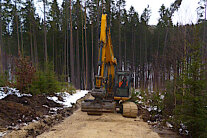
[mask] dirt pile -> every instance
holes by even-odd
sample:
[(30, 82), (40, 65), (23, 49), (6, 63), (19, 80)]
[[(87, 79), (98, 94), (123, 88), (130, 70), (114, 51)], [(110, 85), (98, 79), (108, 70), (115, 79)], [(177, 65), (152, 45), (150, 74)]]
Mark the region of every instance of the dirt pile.
[[(46, 95), (38, 95), (40, 96), (26, 97), (18, 98), (14, 96), (10, 97), (9, 96), (3, 100), (0, 100), (0, 102), (7, 100), (8, 104), (9, 100), (14, 101), (13, 103), (20, 105), (24, 108), (26, 109), (28, 106), (28, 109), (32, 111), (30, 112), (27, 110), (29, 112), (27, 116), (32, 122), (28, 120), (26, 121), (30, 122), (25, 126), (20, 126), (19, 128), (15, 128), (12, 130), (7, 131), (5, 135), (5, 131), (6, 130), (4, 130), (0, 128), (0, 135), (2, 130), (4, 132), (2, 133), (4, 137), (35, 137), (50, 129), (54, 125), (59, 123), (67, 117), (73, 114), (73, 112), (77, 110), (79, 107), (82, 100), (89, 97), (89, 95), (84, 95), (86, 96), (82, 98), (77, 101), (76, 104), (73, 104), (72, 107), (66, 107), (62, 108), (62, 105), (60, 105), (50, 100), (48, 100)], [(26, 119), (26, 117), (25, 112), (23, 112), (17, 111), (17, 114), (24, 114)], [(56, 95), (60, 101), (62, 97), (58, 97), (57, 95)], [(18, 122), (17, 120), (17, 124), (19, 125)], [(18, 119), (17, 116), (16, 119)], [(14, 117), (13, 120), (15, 120)]]
[(39, 95), (28, 97), (18, 97), (15, 95), (8, 95), (8, 96), (1, 100), (0, 101), (0, 128), (9, 128), (9, 126), (15, 126), (20, 123), (25, 123), (30, 122), (35, 119), (36, 121), (44, 115), (48, 115), (52, 113), (51, 110), (52, 109), (56, 107), (59, 107), (61, 110), (62, 105), (55, 103), (54, 101), (48, 100), (46, 95)]

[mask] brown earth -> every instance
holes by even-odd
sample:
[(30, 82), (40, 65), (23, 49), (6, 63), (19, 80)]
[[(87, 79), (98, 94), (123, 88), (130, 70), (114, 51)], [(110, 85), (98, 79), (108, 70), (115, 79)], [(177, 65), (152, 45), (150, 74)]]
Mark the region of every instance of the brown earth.
[(1, 100), (0, 101), (0, 128), (7, 128), (10, 126), (14, 126), (20, 123), (25, 123), (30, 122), (34, 119), (38, 120), (39, 117), (40, 119), (43, 115), (47, 115), (50, 114), (50, 108), (57, 107), (62, 107), (61, 105), (54, 102), (50, 100), (48, 100), (46, 95), (39, 95), (28, 97), (20, 97), (20, 98), (14, 95), (10, 95), (5, 98)]
[[(41, 110), (43, 112), (40, 114), (40, 118), (36, 121), (29, 122), (28, 125), (24, 126), (20, 126), (19, 128), (10, 130), (3, 128), (1, 129), (0, 127), (0, 134), (2, 130), (4, 134), (6, 131), (6, 135), (3, 136), (6, 138), (14, 138), (18, 137), (24, 138), (31, 137), (35, 137), (38, 135), (39, 135), (53, 127), (55, 125), (59, 123), (64, 119), (69, 116), (75, 111), (79, 108), (81, 101), (90, 96), (88, 95), (87, 95), (83, 98), (77, 101), (77, 104), (73, 105), (72, 107), (66, 108), (59, 110), (54, 114), (51, 114), (49, 109), (47, 108), (56, 107), (60, 107), (60, 105), (51, 101), (47, 99), (45, 95), (39, 95), (39, 96), (35, 98), (29, 97), (34, 100), (34, 99), (38, 102), (31, 102), (34, 104), (32, 104), (35, 109), (33, 113), (36, 115), (35, 112), (37, 112)], [(47, 105), (49, 107), (41, 106), (43, 105)], [(59, 98), (60, 101), (61, 99), (61, 97), (57, 97)], [(20, 114), (19, 110), (18, 113), (19, 114)]]
[(88, 116), (87, 113), (83, 112), (82, 113), (80, 109), (77, 111), (72, 115), (68, 118), (67, 118), (61, 123), (51, 129), (51, 131), (43, 133), (42, 135), (38, 136), (38, 138), (57, 138), (55, 137), (63, 138), (67, 137), (74, 138), (108, 138), (106, 137), (115, 138), (120, 138), (124, 137), (135, 138), (159, 138), (160, 136), (151, 129), (150, 126), (141, 119), (137, 117), (136, 119), (132, 118), (124, 118), (121, 114), (113, 113), (108, 113), (104, 114), (101, 116)]
[[(81, 112), (79, 108), (80, 104), (83, 99), (86, 99), (90, 96), (88, 95), (84, 98), (78, 101), (78, 103), (71, 108), (64, 109), (59, 111), (58, 114), (46, 117), (42, 117), (39, 121), (30, 123), (26, 126), (10, 132), (4, 137), (23, 137), (34, 137), (45, 138), (50, 137), (54, 138), (59, 137), (82, 138), (80, 137), (96, 138), (115, 137), (146, 138), (157, 138), (161, 137), (166, 138), (175, 138), (179, 137), (173, 132), (169, 130), (165, 129), (156, 129), (152, 128), (152, 126), (142, 120), (148, 120), (150, 116), (147, 110), (142, 109), (138, 106), (139, 113), (139, 117), (135, 118), (124, 118), (121, 114), (113, 113), (115, 114), (109, 113), (104, 114), (101, 116), (88, 116), (86, 112)], [(11, 123), (15, 122), (18, 123), (18, 118), (24, 115), (24, 118), (29, 118), (22, 121), (28, 122), (35, 118), (33, 117), (40, 116), (40, 117), (44, 114), (49, 114), (49, 110), (48, 107), (52, 107), (61, 106), (49, 100), (45, 96), (41, 96), (27, 97), (18, 98), (14, 96), (9, 96), (3, 100), (0, 100), (0, 111), (2, 107), (4, 112), (4, 113), (0, 112), (0, 116), (2, 116)], [(7, 123), (2, 119), (0, 121), (3, 127)], [(6, 118), (6, 113), (10, 117)], [(47, 108), (41, 105), (47, 105)], [(38, 102), (34, 102), (35, 99)], [(14, 116), (16, 115), (16, 117), (11, 117)]]
[(179, 137), (175, 133), (169, 130), (164, 129), (163, 131), (161, 130), (154, 129), (149, 125), (145, 122), (144, 123), (143, 119), (148, 119), (144, 116), (150, 117), (149, 113), (145, 110), (138, 108), (139, 112), (139, 117), (135, 118), (126, 118), (121, 115), (122, 114), (114, 113), (106, 113), (100, 116), (91, 116), (87, 115), (87, 113), (81, 111), (80, 109), (75, 112), (71, 116), (67, 118), (61, 123), (51, 128), (50, 131), (44, 133), (38, 136), (38, 138), (57, 138), (55, 137), (63, 138), (67, 137), (74, 138), (123, 138), (127, 137), (132, 138), (157, 138), (161, 137), (166, 138), (171, 138), (171, 137), (175, 138)]

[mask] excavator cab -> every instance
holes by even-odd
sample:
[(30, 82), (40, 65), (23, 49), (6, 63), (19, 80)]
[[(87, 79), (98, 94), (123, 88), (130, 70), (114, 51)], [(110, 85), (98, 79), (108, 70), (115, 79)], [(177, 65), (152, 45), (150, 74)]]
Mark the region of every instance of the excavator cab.
[(114, 96), (114, 100), (128, 100), (131, 96), (131, 76), (129, 71), (118, 71), (114, 74), (116, 74), (115, 77), (115, 87)]

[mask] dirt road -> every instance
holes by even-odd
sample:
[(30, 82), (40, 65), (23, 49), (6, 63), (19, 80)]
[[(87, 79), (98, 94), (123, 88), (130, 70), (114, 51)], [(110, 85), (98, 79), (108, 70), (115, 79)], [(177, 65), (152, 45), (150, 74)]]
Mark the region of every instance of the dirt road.
[(88, 116), (87, 113), (81, 112), (80, 108), (71, 116), (67, 118), (61, 123), (55, 126), (48, 132), (43, 133), (42, 135), (38, 136), (38, 138), (91, 138), (142, 138), (159, 138), (159, 135), (151, 130), (147, 123), (144, 122), (140, 119), (138, 117), (134, 119), (132, 118), (125, 118), (120, 114), (112, 114), (107, 113), (102, 115), (103, 116)]

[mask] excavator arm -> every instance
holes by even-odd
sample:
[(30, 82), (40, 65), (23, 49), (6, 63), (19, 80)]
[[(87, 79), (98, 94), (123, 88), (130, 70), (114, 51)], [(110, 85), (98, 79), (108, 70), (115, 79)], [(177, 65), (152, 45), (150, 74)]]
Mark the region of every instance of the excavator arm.
[(95, 77), (95, 88), (91, 91), (91, 95), (96, 99), (92, 100), (86, 100), (82, 103), (81, 108), (82, 111), (86, 111), (89, 114), (102, 114), (102, 112), (114, 112), (115, 110), (116, 105), (113, 99), (113, 90), (115, 83), (115, 67), (117, 63), (116, 59), (114, 58), (113, 47), (111, 41), (110, 27), (107, 28), (107, 16), (106, 14), (102, 14), (101, 22), (100, 41), (99, 49), (98, 62), (98, 73)]
[(96, 78), (95, 86), (96, 88), (107, 87), (107, 94), (112, 94), (112, 90), (114, 85), (115, 71), (115, 66), (117, 65), (117, 61), (115, 57), (114, 59), (113, 45), (112, 47), (110, 28), (108, 27), (107, 29), (107, 15), (105, 14), (102, 15), (101, 25), (100, 40), (98, 65), (98, 75), (94, 78)]

